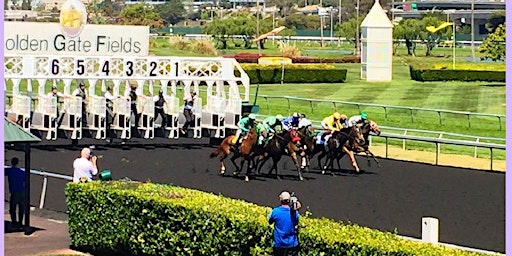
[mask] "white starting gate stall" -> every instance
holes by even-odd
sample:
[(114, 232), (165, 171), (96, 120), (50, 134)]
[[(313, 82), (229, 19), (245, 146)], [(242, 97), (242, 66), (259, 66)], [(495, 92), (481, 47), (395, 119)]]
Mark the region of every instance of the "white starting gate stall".
[[(25, 80), (29, 83), (37, 80), (39, 84), (39, 101), (33, 114), (40, 113), (42, 117), (33, 116), (32, 127), (42, 131), (51, 131), (50, 139), (56, 139), (55, 122), (43, 122), (46, 117), (56, 119), (57, 104), (42, 94), (47, 80), (62, 80), (64, 84), (64, 94), (69, 95), (70, 87), (73, 80), (88, 81), (90, 99), (87, 103), (87, 117), (82, 117), (81, 97), (65, 97), (63, 107), (59, 111), (64, 113), (59, 129), (70, 132), (73, 139), (82, 139), (82, 125), (81, 118), (87, 118), (87, 129), (96, 132), (95, 138), (104, 140), (106, 128), (120, 132), (121, 139), (131, 139), (130, 125), (130, 100), (119, 94), (122, 83), (129, 87), (129, 81), (136, 81), (139, 92), (144, 92), (145, 86), (149, 87), (149, 96), (139, 97), (140, 124), (137, 128), (142, 131), (146, 139), (154, 139), (154, 110), (153, 87), (158, 85), (166, 91), (169, 81), (171, 85), (171, 94), (165, 97), (168, 102), (164, 112), (171, 117), (165, 130), (169, 132), (167, 138), (178, 138), (180, 122), (184, 118), (176, 86), (183, 85), (183, 95), (188, 95), (192, 85), (198, 94), (193, 111), (195, 118), (193, 128), (195, 138), (202, 137), (201, 129), (207, 129), (215, 137), (224, 137), (226, 128), (235, 129), (241, 114), (241, 101), (248, 102), (250, 82), (248, 76), (235, 59), (216, 57), (149, 57), (127, 56), (75, 56), (53, 55), (12, 55), (6, 54), (4, 60), (5, 73), (4, 79), (14, 81)], [(114, 120), (110, 127), (106, 127), (106, 103), (104, 97), (95, 95), (96, 84), (99, 80), (105, 88), (105, 83), (113, 86), (114, 96), (120, 96), (113, 100), (113, 108)], [(202, 99), (200, 87), (206, 85), (206, 96)], [(240, 85), (244, 90), (244, 96), (240, 97), (239, 90)], [(229, 91), (225, 91), (225, 84), (229, 85)], [(239, 76), (235, 76), (235, 70), (238, 71)], [(27, 88), (31, 92), (31, 85)]]
[(30, 132), (31, 104), (31, 99), (29, 96), (21, 95), (19, 89), (19, 84), (21, 80), (17, 79), (12, 81), (13, 82), (12, 93), (12, 101), (10, 106), (6, 106), (6, 113), (8, 117), (13, 119), (26, 131)]
[(168, 91), (167, 84), (169, 83), (162, 82), (161, 90), (163, 91), (164, 99), (165, 100), (164, 107), (164, 113), (167, 119), (165, 129), (164, 135), (168, 138), (178, 139), (180, 134), (179, 129), (180, 129), (179, 118), (181, 112), (180, 103), (180, 99), (176, 95), (176, 81), (170, 81), (171, 87), (171, 92), (168, 96)]

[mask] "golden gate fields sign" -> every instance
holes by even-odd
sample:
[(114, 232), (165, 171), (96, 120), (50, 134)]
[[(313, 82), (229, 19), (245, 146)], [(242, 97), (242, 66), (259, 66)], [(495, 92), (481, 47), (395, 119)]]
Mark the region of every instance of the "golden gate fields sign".
[(88, 56), (110, 56), (114, 55), (135, 56), (147, 56), (149, 53), (149, 27), (145, 26), (96, 25), (85, 24), (83, 28), (79, 34), (72, 37), (65, 35), (62, 31), (59, 23), (21, 22), (4, 22), (4, 54), (42, 54)]

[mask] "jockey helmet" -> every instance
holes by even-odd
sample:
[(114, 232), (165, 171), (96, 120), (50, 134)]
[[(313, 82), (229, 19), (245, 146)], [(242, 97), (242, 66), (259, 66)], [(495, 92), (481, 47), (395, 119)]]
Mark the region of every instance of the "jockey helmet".
[(367, 119), (367, 113), (366, 112), (362, 112), (361, 114), (361, 118), (363, 119)]
[(347, 119), (347, 116), (345, 114), (341, 114), (341, 119), (343, 120)]
[(278, 115), (275, 116), (275, 117), (278, 121), (282, 121), (283, 117), (283, 116), (278, 114)]
[(336, 111), (333, 115), (334, 118), (338, 120), (341, 119), (341, 114), (337, 112)]
[(293, 117), (298, 118), (299, 117), (299, 113), (298, 112), (294, 112)]
[(254, 114), (249, 114), (248, 117), (249, 119), (254, 120), (256, 119), (256, 115)]

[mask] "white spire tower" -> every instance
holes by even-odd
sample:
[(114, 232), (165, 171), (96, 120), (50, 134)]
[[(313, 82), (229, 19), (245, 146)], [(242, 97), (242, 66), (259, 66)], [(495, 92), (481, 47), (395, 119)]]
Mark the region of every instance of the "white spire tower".
[(379, 0), (375, 0), (375, 3), (364, 20), (361, 25), (361, 41), (362, 45), (361, 54), (361, 79), (371, 82), (388, 82), (392, 80), (392, 68), (393, 38), (393, 25), (380, 5)]

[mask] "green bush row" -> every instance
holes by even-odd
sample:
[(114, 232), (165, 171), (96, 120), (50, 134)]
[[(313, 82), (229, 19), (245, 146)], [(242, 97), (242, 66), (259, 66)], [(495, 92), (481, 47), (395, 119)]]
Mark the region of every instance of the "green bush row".
[(440, 69), (420, 67), (410, 66), (410, 73), (411, 79), (424, 82), (427, 81), (465, 81), (469, 82), (474, 81), (497, 82), (505, 82), (505, 71), (501, 70), (473, 70), (463, 69)]
[[(97, 182), (82, 184), (69, 183), (65, 190), (69, 215), (68, 222), (72, 248), (98, 255), (253, 255), (262, 256), (271, 254), (272, 238), (272, 227), (266, 222), (271, 209), (209, 193), (173, 186), (149, 183), (119, 181)], [(302, 217), (299, 239), (302, 246), (302, 255), (429, 255), (480, 255), (475, 253), (422, 243), (404, 240), (391, 233), (382, 232), (355, 225), (349, 225), (322, 218)]]
[(240, 64), (250, 78), (251, 83), (270, 84), (281, 83), (282, 77), (284, 83), (342, 83), (346, 81), (347, 70), (328, 64), (294, 64), (284, 65), (284, 78), (283, 75), (283, 66), (279, 65)]

